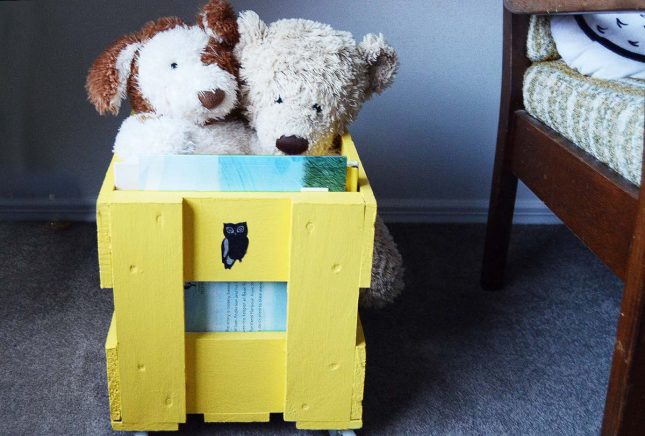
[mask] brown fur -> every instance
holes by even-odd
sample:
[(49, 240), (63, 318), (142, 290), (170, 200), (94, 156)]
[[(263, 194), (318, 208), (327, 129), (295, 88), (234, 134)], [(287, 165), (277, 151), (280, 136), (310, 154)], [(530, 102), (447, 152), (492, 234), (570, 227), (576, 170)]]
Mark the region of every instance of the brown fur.
[(121, 50), (130, 44), (138, 42), (137, 36), (133, 34), (122, 37), (118, 39), (106, 50), (98, 57), (90, 69), (86, 82), (86, 88), (89, 100), (96, 108), (98, 112), (102, 115), (109, 112), (115, 115), (118, 113), (118, 106), (111, 104), (118, 91), (119, 79), (119, 75), (116, 66), (117, 59)]
[(209, 28), (216, 34), (222, 38), (224, 45), (231, 49), (239, 42), (239, 33), (234, 10), (226, 0), (210, 0), (201, 10), (197, 17), (197, 23), (204, 31), (204, 23), (203, 17), (205, 17)]
[(135, 59), (132, 65), (131, 72), (127, 82), (127, 93), (129, 98), (132, 111), (136, 113), (152, 113), (154, 110), (150, 103), (143, 97), (139, 89), (138, 82), (138, 64)]
[(157, 34), (163, 31), (172, 29), (178, 26), (185, 25), (183, 20), (177, 17), (164, 17), (156, 20), (147, 22), (137, 34), (141, 42), (145, 42), (153, 37)]
[(221, 68), (236, 77), (238, 77), (239, 70), (239, 66), (238, 62), (234, 56), (232, 51), (221, 44), (218, 44), (215, 40), (211, 38), (201, 57), (202, 62), (206, 65), (216, 64)]

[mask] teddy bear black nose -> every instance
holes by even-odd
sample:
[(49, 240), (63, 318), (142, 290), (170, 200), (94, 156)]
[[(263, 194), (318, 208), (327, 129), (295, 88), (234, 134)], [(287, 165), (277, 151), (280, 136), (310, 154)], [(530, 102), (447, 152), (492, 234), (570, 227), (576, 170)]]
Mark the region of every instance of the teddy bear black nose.
[(221, 104), (225, 98), (225, 93), (222, 89), (218, 89), (214, 91), (199, 92), (198, 97), (203, 106), (207, 109), (213, 109)]
[(276, 146), (279, 150), (288, 155), (296, 155), (304, 153), (308, 148), (308, 140), (297, 136), (281, 136), (276, 142)]

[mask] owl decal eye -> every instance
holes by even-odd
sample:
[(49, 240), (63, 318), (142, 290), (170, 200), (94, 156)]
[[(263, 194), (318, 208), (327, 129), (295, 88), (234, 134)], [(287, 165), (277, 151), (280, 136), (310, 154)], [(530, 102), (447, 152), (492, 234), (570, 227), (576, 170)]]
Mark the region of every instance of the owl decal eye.
[(249, 244), (249, 240), (247, 235), (248, 231), (248, 227), (246, 222), (242, 222), (240, 223), (224, 223), (224, 238), (221, 245), (221, 260), (225, 269), (231, 269), (235, 263), (237, 261), (241, 262), (245, 255)]

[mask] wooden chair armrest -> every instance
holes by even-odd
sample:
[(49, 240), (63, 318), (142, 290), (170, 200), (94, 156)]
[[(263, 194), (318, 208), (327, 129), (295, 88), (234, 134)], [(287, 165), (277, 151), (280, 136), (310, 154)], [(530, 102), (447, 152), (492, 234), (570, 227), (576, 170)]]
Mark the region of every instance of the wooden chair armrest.
[(553, 14), (576, 13), (604, 12), (613, 11), (640, 10), (645, 10), (645, 3), (641, 0), (504, 0), (504, 7), (514, 14)]

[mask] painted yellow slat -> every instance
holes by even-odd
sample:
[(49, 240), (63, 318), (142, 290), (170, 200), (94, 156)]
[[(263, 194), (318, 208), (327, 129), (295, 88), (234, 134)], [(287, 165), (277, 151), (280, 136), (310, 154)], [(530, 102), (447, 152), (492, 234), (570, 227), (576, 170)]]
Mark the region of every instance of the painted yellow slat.
[(296, 429), (307, 430), (339, 430), (360, 429), (362, 426), (362, 420), (351, 420), (347, 421), (296, 421)]
[(236, 200), (254, 201), (263, 200), (279, 200), (316, 201), (324, 197), (328, 202), (346, 204), (355, 202), (363, 199), (364, 195), (359, 192), (317, 192), (313, 191), (295, 192), (227, 192), (205, 191), (201, 192), (193, 191), (188, 192), (176, 191), (122, 191), (116, 190), (111, 193), (112, 202), (127, 203), (161, 203), (166, 202), (168, 198), (178, 196), (191, 199)]
[(358, 192), (358, 181), (359, 171), (357, 167), (349, 166), (347, 168), (346, 188), (346, 192)]
[(292, 208), (292, 232), (288, 294), (287, 343), (287, 379), (284, 418), (293, 421), (350, 421), (350, 416), (354, 370), (360, 261), (364, 206), (361, 202), (351, 205), (294, 202)]
[(121, 399), (118, 360), (118, 348), (115, 315), (113, 314), (105, 344), (107, 375), (108, 393), (111, 421), (121, 421)]
[(98, 252), (100, 276), (100, 284), (101, 288), (112, 288), (112, 258), (110, 234), (110, 210), (111, 194), (114, 188), (113, 163), (111, 163), (108, 170), (98, 196), (96, 208), (97, 232)]
[(231, 421), (233, 416), (246, 420), (263, 421), (269, 413), (281, 412), (284, 406), (286, 337), (284, 332), (274, 332), (218, 333), (186, 333), (186, 357), (187, 407), (188, 413), (201, 413), (209, 415), (205, 419), (212, 421)]
[(145, 431), (143, 432), (152, 431), (178, 431), (178, 423), (162, 422), (159, 423), (155, 422), (151, 422), (137, 423), (117, 421), (112, 421), (111, 423), (113, 430), (120, 431)]
[(361, 262), (360, 279), (360, 288), (368, 288), (371, 286), (372, 270), (374, 243), (375, 229), (375, 225), (377, 213), (377, 208), (376, 203), (368, 203), (366, 200), (365, 207), (363, 233), (361, 242), (362, 250)]
[(182, 199), (176, 196), (165, 203), (112, 203), (111, 208), (111, 227), (113, 262), (114, 302), (118, 335), (122, 422), (124, 426), (130, 423), (144, 424), (185, 422), (185, 365), (182, 242)]
[(270, 422), (270, 413), (248, 413), (226, 414), (222, 413), (210, 414), (206, 413), (208, 414), (204, 414), (204, 422)]
[(358, 420), (362, 419), (362, 411), (363, 413), (362, 403), (364, 391), (364, 385), (366, 361), (366, 344), (362, 325), (359, 318), (357, 327), (354, 377), (352, 398), (351, 415), (351, 420)]
[(371, 283), (373, 252), (374, 234), (374, 227), (377, 211), (377, 203), (367, 176), (364, 166), (360, 163), (360, 159), (357, 150), (350, 134), (346, 133), (342, 138), (341, 148), (341, 152), (348, 157), (348, 160), (354, 160), (359, 162), (358, 188), (364, 200), (365, 206), (362, 246), (362, 253), (360, 279), (360, 287), (366, 288), (370, 287)]
[[(186, 280), (203, 281), (287, 281), (290, 214), (290, 201), (286, 199), (258, 199), (251, 201), (236, 198), (230, 199), (186, 198), (184, 210), (184, 273)], [(241, 262), (236, 262), (232, 269), (225, 269), (221, 259), (221, 245), (224, 238), (223, 223), (247, 222), (249, 244), (246, 254)]]

